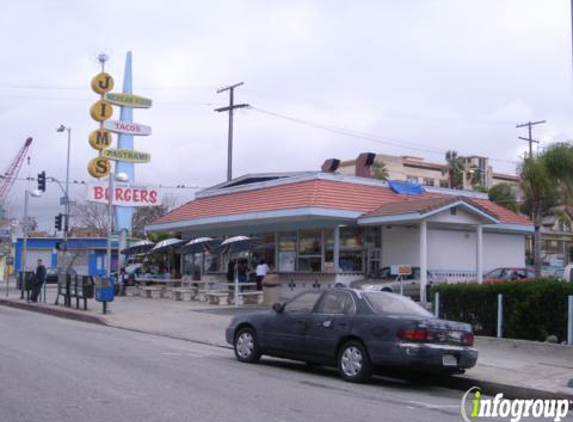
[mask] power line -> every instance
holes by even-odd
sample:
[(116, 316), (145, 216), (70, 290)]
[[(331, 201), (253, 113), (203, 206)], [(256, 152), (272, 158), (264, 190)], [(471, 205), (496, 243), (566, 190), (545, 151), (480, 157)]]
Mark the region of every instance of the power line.
[[(469, 122), (479, 124), (504, 125), (513, 124), (513, 121), (507, 120), (481, 119), (474, 119), (461, 117), (426, 115), (416, 113), (396, 111), (385, 111), (378, 114), (388, 114), (391, 119), (402, 118), (414, 120), (424, 120), (428, 121), (449, 123), (454, 122)], [(306, 97), (297, 96), (289, 94), (288, 95), (276, 93), (272, 93), (250, 88), (249, 87), (248, 92), (260, 97), (265, 98), (284, 103), (309, 105), (309, 103), (313, 103), (321, 107), (327, 107), (334, 108), (333, 104)], [(342, 104), (336, 104), (337, 108), (357, 110), (362, 110), (359, 108)]]
[[(430, 153), (443, 156), (446, 152), (445, 150), (430, 148), (422, 146), (420, 144), (409, 142), (399, 139), (376, 135), (332, 125), (328, 125), (314, 122), (262, 109), (255, 107), (251, 107), (254, 111), (296, 123), (350, 137), (363, 139), (371, 142), (395, 146), (400, 148), (413, 150)], [(515, 164), (519, 164), (519, 161), (490, 158), (491, 161)]]
[[(173, 185), (163, 185), (159, 184), (157, 187), (161, 188), (170, 189), (188, 189), (193, 190), (206, 189), (208, 186), (190, 185), (181, 184)], [(37, 180), (36, 177), (29, 177), (21, 178), (23, 177), (13, 178), (7, 177), (3, 175), (0, 175), (0, 179), (11, 179), (17, 181), (26, 181), (33, 182)], [(70, 184), (82, 185), (86, 185), (94, 182), (91, 181), (78, 180), (70, 180)], [(56, 183), (58, 182), (51, 177), (48, 177), (46, 181), (50, 183)]]

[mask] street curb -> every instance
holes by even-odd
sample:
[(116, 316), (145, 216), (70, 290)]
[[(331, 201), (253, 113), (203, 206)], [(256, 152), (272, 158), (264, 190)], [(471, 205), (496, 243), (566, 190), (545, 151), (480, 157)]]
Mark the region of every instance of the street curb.
[[(571, 392), (564, 391), (560, 392), (554, 392), (494, 382), (482, 380), (465, 376), (460, 376), (440, 377), (436, 376), (428, 379), (431, 385), (435, 385), (450, 389), (466, 391), (473, 387), (477, 387), (481, 390), (482, 394), (493, 396), (502, 392), (505, 398), (514, 399), (567, 399), (573, 402), (573, 388)], [(571, 408), (573, 404), (569, 404)]]
[(101, 325), (107, 325), (104, 319), (93, 315), (80, 313), (72, 310), (55, 308), (50, 305), (46, 305), (42, 303), (32, 303), (20, 302), (0, 298), (0, 305), (33, 312), (49, 315), (61, 318)]
[(124, 330), (137, 333), (156, 336), (161, 337), (165, 337), (171, 339), (189, 342), (197, 344), (205, 345), (209, 346), (232, 350), (234, 348), (229, 345), (224, 345), (217, 343), (204, 340), (191, 339), (191, 338), (160, 332), (143, 330), (135, 328), (127, 327), (113, 324), (108, 322), (104, 322), (105, 325), (111, 328)]

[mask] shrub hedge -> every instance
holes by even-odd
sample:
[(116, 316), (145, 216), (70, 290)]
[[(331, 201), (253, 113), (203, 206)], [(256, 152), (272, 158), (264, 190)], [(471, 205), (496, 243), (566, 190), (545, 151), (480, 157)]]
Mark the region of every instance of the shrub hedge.
[(567, 329), (568, 296), (573, 294), (573, 283), (565, 283), (554, 280), (543, 279), (529, 282), (506, 282), (478, 284), (474, 283), (440, 284), (434, 285), (431, 290), (431, 298), (433, 302), (436, 291), (440, 293), (440, 318), (471, 323), (477, 335), (496, 336), (497, 326), (497, 300), (498, 294), (503, 294), (503, 337), (510, 338), (543, 341), (550, 335), (556, 335), (560, 342), (566, 341)]

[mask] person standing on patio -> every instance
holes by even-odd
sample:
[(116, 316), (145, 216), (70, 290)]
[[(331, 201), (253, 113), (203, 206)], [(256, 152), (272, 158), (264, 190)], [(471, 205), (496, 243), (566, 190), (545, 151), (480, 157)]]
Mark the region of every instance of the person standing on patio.
[(264, 259), (261, 259), (259, 263), (256, 268), (256, 287), (257, 291), (261, 291), (262, 289), (262, 282), (265, 276), (268, 274), (269, 268)]
[(248, 281), (248, 277), (247, 277), (249, 269), (248, 264), (246, 259), (239, 259), (237, 267), (237, 274), (239, 283), (245, 283)]
[(235, 272), (235, 261), (233, 260), (229, 260), (227, 267), (227, 281), (230, 283), (234, 282)]

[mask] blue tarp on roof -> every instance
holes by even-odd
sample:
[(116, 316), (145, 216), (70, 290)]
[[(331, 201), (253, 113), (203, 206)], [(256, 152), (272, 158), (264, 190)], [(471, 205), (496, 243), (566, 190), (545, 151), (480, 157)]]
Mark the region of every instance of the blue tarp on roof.
[(399, 194), (410, 195), (419, 195), (425, 192), (425, 189), (419, 184), (411, 182), (397, 181), (393, 180), (389, 180), (388, 183), (389, 187), (395, 192)]

